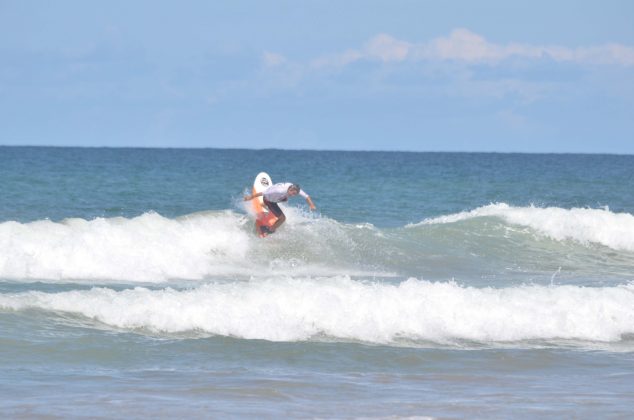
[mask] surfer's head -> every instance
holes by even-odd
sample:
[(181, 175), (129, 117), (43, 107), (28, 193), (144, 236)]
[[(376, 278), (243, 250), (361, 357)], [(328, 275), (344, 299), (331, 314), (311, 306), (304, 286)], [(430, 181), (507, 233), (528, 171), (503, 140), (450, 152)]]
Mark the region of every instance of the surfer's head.
[(293, 185), (289, 186), (288, 190), (287, 190), (290, 196), (293, 196), (299, 194), (301, 188), (300, 187), (298, 184), (291, 184)]

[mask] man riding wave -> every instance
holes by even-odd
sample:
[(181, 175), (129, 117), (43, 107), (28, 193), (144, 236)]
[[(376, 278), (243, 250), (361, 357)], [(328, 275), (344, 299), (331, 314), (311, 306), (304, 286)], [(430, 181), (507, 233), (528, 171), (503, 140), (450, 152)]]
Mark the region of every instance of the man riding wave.
[(262, 192), (244, 196), (244, 201), (248, 201), (258, 197), (262, 196), (264, 204), (277, 218), (276, 222), (271, 227), (263, 226), (261, 228), (264, 233), (269, 234), (274, 232), (285, 222), (286, 218), (278, 204), (278, 203), (287, 201), (289, 197), (300, 195), (305, 198), (311, 210), (315, 210), (316, 208), (309, 195), (302, 190), (298, 184), (291, 183), (285, 182), (287, 183), (278, 183), (268, 188)]

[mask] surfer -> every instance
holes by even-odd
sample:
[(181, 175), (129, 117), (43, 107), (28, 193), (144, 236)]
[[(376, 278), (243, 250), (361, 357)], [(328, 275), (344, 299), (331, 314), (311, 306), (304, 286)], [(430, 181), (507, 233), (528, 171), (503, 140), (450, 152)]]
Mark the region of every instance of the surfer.
[(278, 204), (280, 202), (286, 202), (288, 198), (298, 195), (298, 194), (305, 198), (311, 210), (315, 210), (316, 208), (309, 195), (302, 190), (298, 184), (290, 183), (278, 183), (261, 192), (244, 196), (244, 201), (248, 201), (260, 196), (262, 196), (264, 205), (278, 218), (271, 227), (263, 226), (261, 228), (265, 233), (269, 234), (275, 232), (285, 221), (285, 216)]

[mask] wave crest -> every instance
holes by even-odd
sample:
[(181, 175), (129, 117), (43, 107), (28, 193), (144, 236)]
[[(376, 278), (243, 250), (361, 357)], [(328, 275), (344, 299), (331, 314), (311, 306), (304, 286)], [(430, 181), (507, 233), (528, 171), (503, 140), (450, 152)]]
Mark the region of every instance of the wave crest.
[(35, 291), (0, 295), (0, 308), (7, 310), (37, 309), (72, 313), (97, 320), (112, 327), (174, 333), (201, 331), (211, 334), (249, 339), (264, 339), (274, 341), (303, 341), (325, 336), (340, 340), (399, 345), (423, 341), (451, 344), (465, 340), (486, 343), (567, 339), (589, 341), (615, 342), (634, 332), (634, 284), (597, 288), (573, 286), (520, 286), (497, 289), (466, 287), (452, 283), (434, 283), (413, 278), (398, 284), (356, 281), (344, 276), (324, 278), (278, 278), (254, 281), (206, 284), (190, 290), (136, 288), (119, 291), (107, 288), (50, 293)]
[(472, 210), (449, 215), (426, 219), (412, 226), (455, 223), (460, 221), (484, 217), (497, 217), (511, 224), (529, 227), (554, 240), (574, 240), (582, 244), (595, 243), (600, 244), (616, 250), (629, 251), (634, 251), (634, 215), (627, 213), (614, 213), (607, 209), (574, 208), (570, 209), (555, 207), (540, 208), (532, 206), (528, 207), (514, 207), (504, 203), (495, 203)]
[(0, 224), (0, 277), (23, 279), (94, 279), (154, 281), (175, 278), (197, 279), (222, 270), (231, 261), (242, 265), (249, 248), (249, 234), (241, 226), (246, 222), (231, 212), (213, 213), (213, 215), (195, 214), (175, 219), (166, 218), (156, 213), (147, 213), (134, 218), (98, 218), (93, 220), (69, 219), (59, 222), (45, 220), (28, 223), (6, 222)]
[[(59, 222), (44, 220), (28, 223), (0, 222), (0, 279), (30, 280), (96, 282), (161, 282), (180, 279), (201, 280), (219, 277), (244, 278), (277, 275), (308, 276), (333, 276), (337, 275), (422, 277), (440, 280), (456, 277), (468, 280), (515, 273), (520, 281), (554, 271), (559, 267), (598, 279), (631, 279), (634, 245), (634, 215), (613, 213), (608, 210), (514, 207), (502, 203), (481, 207), (471, 211), (426, 220), (406, 228), (381, 229), (367, 224), (347, 224), (323, 217), (310, 217), (291, 207), (286, 208), (287, 222), (275, 235), (260, 240), (254, 233), (252, 218), (232, 211), (203, 212), (172, 219), (151, 212), (132, 218), (69, 219)], [(598, 243), (611, 249), (598, 250), (581, 244)], [(563, 243), (546, 243), (541, 236), (547, 236)], [(500, 223), (490, 223), (487, 217), (496, 217)], [(518, 230), (508, 224), (526, 227)]]

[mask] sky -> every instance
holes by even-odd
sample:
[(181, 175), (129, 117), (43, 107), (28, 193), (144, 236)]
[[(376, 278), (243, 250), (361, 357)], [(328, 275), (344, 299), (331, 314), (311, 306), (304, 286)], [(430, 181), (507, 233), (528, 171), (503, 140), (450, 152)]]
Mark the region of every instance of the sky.
[(106, 146), (111, 147), (205, 147), (364, 150), (539, 152), (634, 154), (634, 0), (572, 1), (404, 1), (239, 1), (59, 1), (0, 0), (0, 145)]

